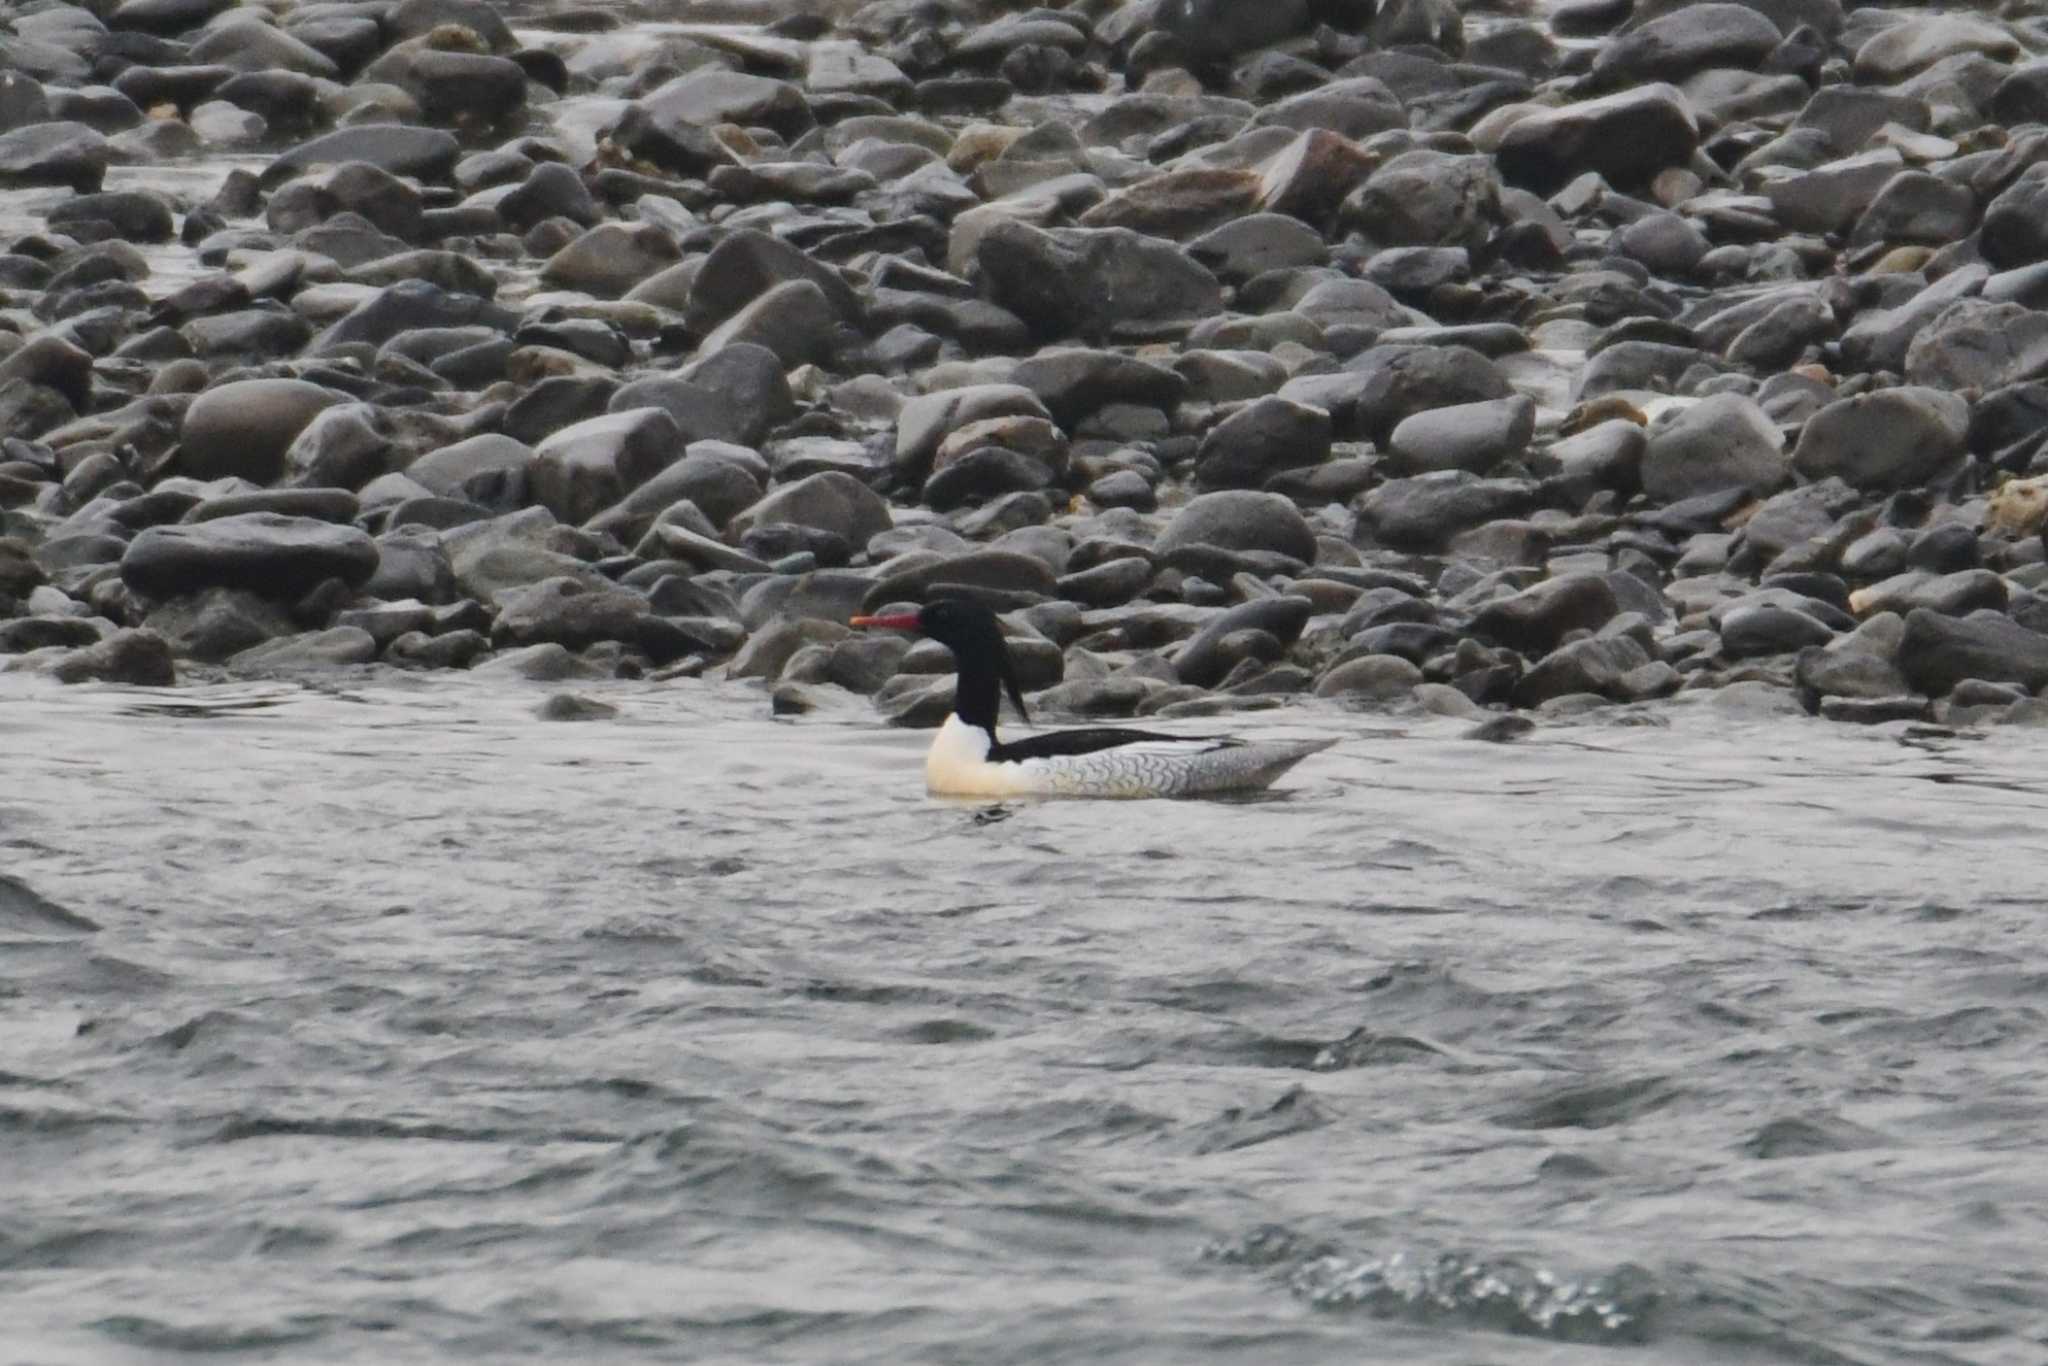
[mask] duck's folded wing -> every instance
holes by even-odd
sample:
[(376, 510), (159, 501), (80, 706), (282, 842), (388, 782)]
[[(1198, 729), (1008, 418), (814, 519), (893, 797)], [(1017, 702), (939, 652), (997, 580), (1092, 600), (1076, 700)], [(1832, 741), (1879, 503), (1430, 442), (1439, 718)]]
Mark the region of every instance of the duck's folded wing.
[(1001, 743), (992, 748), (988, 757), (993, 761), (1019, 761), (1088, 755), (1129, 747), (1137, 754), (1159, 754), (1182, 758), (1211, 749), (1230, 748), (1243, 743), (1230, 737), (1180, 737), (1126, 728), (1098, 727), (1055, 731)]

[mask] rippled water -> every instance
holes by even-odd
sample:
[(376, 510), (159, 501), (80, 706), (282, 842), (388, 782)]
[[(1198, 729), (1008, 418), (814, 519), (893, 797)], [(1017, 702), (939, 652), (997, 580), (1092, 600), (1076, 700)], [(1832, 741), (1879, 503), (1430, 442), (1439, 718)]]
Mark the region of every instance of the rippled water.
[(2038, 1362), (2048, 1341), (2048, 1178), (2042, 999), (2043, 739), (1838, 728), (1700, 703), (1547, 728), (1505, 747), (1463, 739), (1456, 724), (1300, 708), (1249, 718), (1243, 730), (1344, 736), (1262, 802), (958, 805), (921, 794), (917, 735), (879, 728), (861, 703), (777, 723), (756, 691), (705, 682), (589, 686), (616, 717), (568, 724), (534, 717), (546, 690), (496, 679), (364, 677), (321, 688), (233, 685), (154, 693), (0, 679), (0, 1289), (7, 1361), (103, 1363), (211, 1353), (278, 1361), (1533, 1362), (1621, 1362)]

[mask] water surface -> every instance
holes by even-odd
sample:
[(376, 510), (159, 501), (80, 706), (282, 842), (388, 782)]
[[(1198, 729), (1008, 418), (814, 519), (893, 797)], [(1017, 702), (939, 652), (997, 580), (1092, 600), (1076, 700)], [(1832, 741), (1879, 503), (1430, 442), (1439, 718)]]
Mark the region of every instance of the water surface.
[(1702, 703), (1550, 727), (1507, 747), (1461, 739), (1461, 725), (1299, 707), (1242, 721), (1256, 733), (1343, 735), (1262, 802), (956, 804), (921, 793), (918, 735), (878, 727), (862, 702), (776, 722), (755, 690), (706, 682), (586, 685), (617, 717), (569, 724), (534, 718), (546, 690), (500, 678), (359, 676), (327, 686), (226, 685), (153, 692), (0, 679), (0, 1144), (0, 1283), (11, 1361), (99, 1363), (216, 1355), (271, 1361), (1445, 1362), (2038, 1362), (2048, 1336), (2039, 1254), (2048, 1226), (2042, 995), (2043, 739), (1833, 727)]

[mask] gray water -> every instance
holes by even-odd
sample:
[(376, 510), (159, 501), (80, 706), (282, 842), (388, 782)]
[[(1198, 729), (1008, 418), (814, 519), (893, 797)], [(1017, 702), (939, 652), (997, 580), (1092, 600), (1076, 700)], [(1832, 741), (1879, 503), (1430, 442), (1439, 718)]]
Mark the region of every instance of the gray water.
[(227, 1354), (240, 1361), (1225, 1362), (2040, 1362), (2048, 1348), (2048, 1072), (2043, 1056), (2044, 738), (1835, 727), (1704, 702), (1547, 727), (1511, 746), (1461, 739), (1461, 726), (1305, 707), (1240, 719), (1243, 732), (1343, 736), (1260, 802), (953, 804), (921, 793), (918, 735), (878, 727), (863, 703), (778, 723), (751, 688), (704, 682), (589, 686), (618, 716), (573, 724), (534, 718), (546, 690), (501, 679), (360, 677), (324, 687), (225, 685), (157, 693), (0, 678), (0, 1361), (151, 1362)]

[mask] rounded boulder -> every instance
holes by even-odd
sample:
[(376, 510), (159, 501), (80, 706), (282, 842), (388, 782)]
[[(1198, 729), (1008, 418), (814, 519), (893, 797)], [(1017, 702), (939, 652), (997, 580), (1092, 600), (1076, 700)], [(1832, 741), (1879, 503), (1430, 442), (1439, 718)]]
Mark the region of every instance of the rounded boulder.
[(1205, 545), (1239, 551), (1273, 551), (1310, 564), (1316, 559), (1317, 546), (1315, 534), (1293, 502), (1282, 495), (1248, 490), (1223, 490), (1198, 496), (1185, 505), (1160, 534), (1154, 550), (1162, 557), (1184, 546)]
[(344, 400), (344, 395), (304, 380), (275, 378), (235, 381), (201, 392), (188, 407), (182, 424), (180, 464), (183, 472), (202, 480), (237, 476), (267, 485), (283, 474), (287, 450), (318, 413)]

